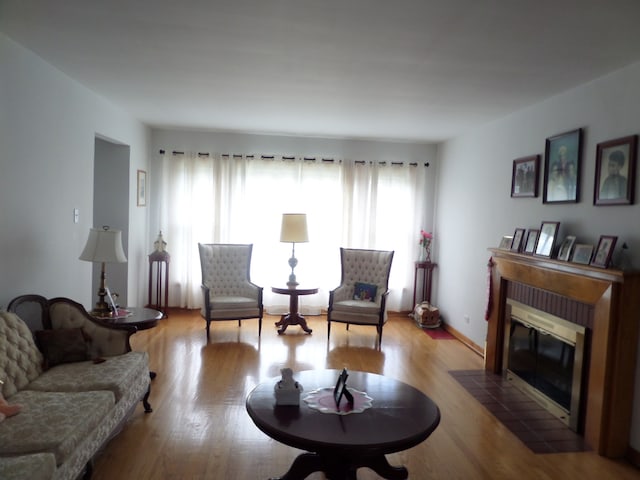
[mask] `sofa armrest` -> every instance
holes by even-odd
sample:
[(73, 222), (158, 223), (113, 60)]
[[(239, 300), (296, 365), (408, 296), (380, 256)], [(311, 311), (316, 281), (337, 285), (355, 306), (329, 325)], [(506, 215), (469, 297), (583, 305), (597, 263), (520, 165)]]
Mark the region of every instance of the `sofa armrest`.
[(52, 329), (81, 328), (91, 339), (91, 354), (96, 357), (120, 355), (131, 351), (130, 336), (137, 331), (136, 326), (124, 325), (115, 325), (91, 316), (81, 304), (67, 298), (60, 297), (49, 300), (49, 315)]

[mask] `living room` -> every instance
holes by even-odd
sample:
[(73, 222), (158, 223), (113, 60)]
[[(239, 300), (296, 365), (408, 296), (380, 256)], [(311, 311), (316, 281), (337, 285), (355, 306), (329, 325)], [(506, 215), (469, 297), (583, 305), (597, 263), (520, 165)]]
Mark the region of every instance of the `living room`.
[[(433, 258), (439, 265), (434, 274), (433, 302), (438, 306), (446, 323), (482, 349), (488, 329), (485, 321), (488, 249), (518, 228), (537, 229), (543, 221), (560, 221), (560, 238), (575, 234), (581, 243), (596, 244), (601, 234), (618, 236), (617, 262), (623, 244), (627, 244), (630, 265), (640, 269), (640, 240), (636, 226), (640, 207), (635, 204), (604, 206), (592, 204), (597, 144), (640, 133), (640, 51), (632, 60), (583, 83), (570, 86), (543, 100), (521, 99), (521, 107), (499, 118), (469, 127), (439, 142), (415, 141), (360, 140), (225, 132), (187, 131), (147, 126), (127, 112), (126, 105), (118, 105), (66, 74), (6, 34), (0, 32), (0, 102), (2, 112), (0, 119), (0, 201), (2, 208), (0, 303), (4, 308), (13, 297), (27, 293), (70, 297), (88, 306), (95, 302), (92, 265), (78, 260), (93, 218), (95, 138), (130, 147), (128, 229), (127, 297), (129, 304), (146, 304), (148, 256), (160, 226), (153, 214), (155, 160), (160, 149), (178, 150), (286, 154), (292, 153), (386, 160), (395, 156), (407, 161), (429, 162), (437, 180), (433, 195), (434, 212), (425, 227), (435, 232)], [(544, 204), (541, 197), (511, 198), (512, 160), (540, 154), (542, 174), (546, 139), (579, 128), (583, 129), (580, 199), (577, 203)], [(148, 208), (136, 206), (136, 170), (149, 171), (150, 193)], [(630, 444), (635, 452), (640, 451), (640, 408), (635, 400)], [(640, 398), (640, 366), (635, 369), (635, 398)], [(585, 62), (598, 53), (583, 45)], [(415, 237), (417, 227), (411, 224), (406, 233)], [(79, 223), (74, 223), (73, 212), (79, 208)]]

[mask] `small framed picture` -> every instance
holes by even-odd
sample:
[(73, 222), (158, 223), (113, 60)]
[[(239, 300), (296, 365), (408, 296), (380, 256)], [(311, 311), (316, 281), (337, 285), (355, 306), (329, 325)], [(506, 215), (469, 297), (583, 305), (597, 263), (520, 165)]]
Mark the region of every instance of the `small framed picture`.
[(595, 181), (594, 190), (594, 205), (628, 205), (633, 204), (634, 198), (637, 142), (638, 136), (634, 135), (597, 144)]
[(147, 200), (147, 188), (146, 175), (146, 171), (141, 170), (137, 170), (137, 206), (146, 206)]
[(523, 250), (523, 253), (530, 255), (534, 255), (536, 244), (540, 230), (538, 229), (529, 229), (526, 236), (526, 239)]
[(575, 244), (574, 251), (572, 257), (572, 262), (582, 264), (590, 264), (591, 258), (593, 251), (593, 245), (587, 244)]
[(540, 155), (532, 155), (534, 156), (525, 157), (513, 160), (512, 176), (511, 197), (538, 197), (538, 187), (539, 169)]
[(515, 252), (521, 252), (523, 245), (523, 241), (525, 233), (525, 228), (516, 228), (513, 237), (510, 249)]
[(617, 236), (608, 236), (604, 235), (599, 237), (600, 238), (594, 254), (591, 260), (590, 265), (603, 268), (608, 268), (617, 240)]
[(536, 245), (534, 255), (550, 258), (553, 252), (559, 228), (560, 222), (542, 222)]
[(570, 235), (565, 238), (560, 247), (559, 252), (557, 258), (559, 260), (566, 261), (570, 261), (572, 251), (576, 240), (576, 236)]
[(579, 186), (581, 155), (582, 135), (582, 128), (547, 138), (545, 150), (545, 167), (543, 189), (543, 203), (577, 203), (579, 196)]
[(498, 247), (500, 249), (510, 250), (513, 240), (513, 236), (508, 235), (504, 236), (503, 236)]

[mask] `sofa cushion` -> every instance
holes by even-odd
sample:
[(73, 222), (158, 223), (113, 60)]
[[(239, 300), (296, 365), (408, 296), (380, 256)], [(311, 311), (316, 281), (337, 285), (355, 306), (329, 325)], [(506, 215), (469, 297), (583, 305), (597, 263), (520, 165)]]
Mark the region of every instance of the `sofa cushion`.
[(44, 368), (47, 369), (63, 363), (80, 362), (88, 359), (89, 346), (88, 344), (90, 339), (84, 334), (82, 328), (72, 328), (70, 329), (58, 329), (40, 330), (35, 332), (36, 340), (38, 345), (44, 356)]
[(52, 478), (56, 470), (56, 465), (55, 456), (50, 453), (37, 453), (35, 454), (23, 455), (12, 457), (6, 457), (0, 458), (0, 478), (4, 480), (22, 480), (26, 479), (33, 480), (47, 480)]
[(104, 362), (96, 363), (89, 361), (60, 364), (48, 370), (26, 387), (30, 390), (42, 391), (75, 392), (97, 390), (107, 390), (113, 392), (117, 403), (139, 378), (149, 374), (148, 357), (147, 352), (132, 351), (125, 354), (106, 358)]
[(42, 373), (43, 356), (36, 346), (31, 332), (23, 321), (14, 313), (0, 311), (0, 378), (4, 383), (0, 388), (5, 398), (9, 398), (36, 378)]
[(11, 403), (23, 404), (23, 410), (17, 415), (7, 418), (0, 429), (0, 456), (21, 455), (40, 452), (51, 452), (56, 456), (56, 465), (61, 465), (112, 410), (115, 403), (114, 393), (106, 391), (80, 392), (39, 392), (25, 389), (10, 398)]
[(367, 301), (374, 302), (376, 297), (377, 289), (376, 285), (359, 282), (356, 282), (354, 286), (354, 300)]

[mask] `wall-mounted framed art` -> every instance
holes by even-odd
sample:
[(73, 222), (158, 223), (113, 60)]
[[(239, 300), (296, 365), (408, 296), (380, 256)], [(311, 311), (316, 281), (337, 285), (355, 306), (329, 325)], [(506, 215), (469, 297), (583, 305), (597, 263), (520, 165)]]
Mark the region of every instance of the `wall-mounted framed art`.
[(540, 230), (536, 244), (534, 255), (551, 258), (554, 248), (558, 233), (560, 222), (551, 222), (543, 221)]
[(147, 190), (146, 171), (142, 170), (137, 170), (137, 206), (146, 206), (147, 200)]
[(575, 244), (574, 250), (571, 261), (575, 263), (584, 264), (588, 265), (590, 263), (592, 254), (594, 249), (593, 245), (587, 244)]
[(537, 241), (540, 230), (538, 229), (529, 229), (526, 235), (526, 239), (524, 244), (523, 253), (525, 254), (532, 255), (534, 254)]
[(558, 260), (569, 261), (571, 256), (572, 251), (576, 240), (576, 237), (572, 235), (568, 235), (563, 241), (560, 247), (557, 258)]
[(525, 228), (516, 228), (514, 233), (513, 238), (510, 249), (515, 252), (520, 252), (523, 247), (523, 241), (525, 233)]
[(579, 184), (582, 147), (582, 129), (576, 129), (546, 139), (543, 193), (543, 203), (578, 203), (580, 182)]
[(598, 144), (596, 151), (596, 169), (594, 187), (594, 205), (632, 205), (634, 200), (637, 143), (638, 135), (633, 135), (604, 142)]
[(595, 251), (591, 260), (590, 265), (603, 268), (608, 268), (617, 240), (617, 236), (601, 235)]
[(540, 155), (534, 155), (513, 160), (512, 174), (511, 197), (538, 197), (538, 185), (539, 171)]

